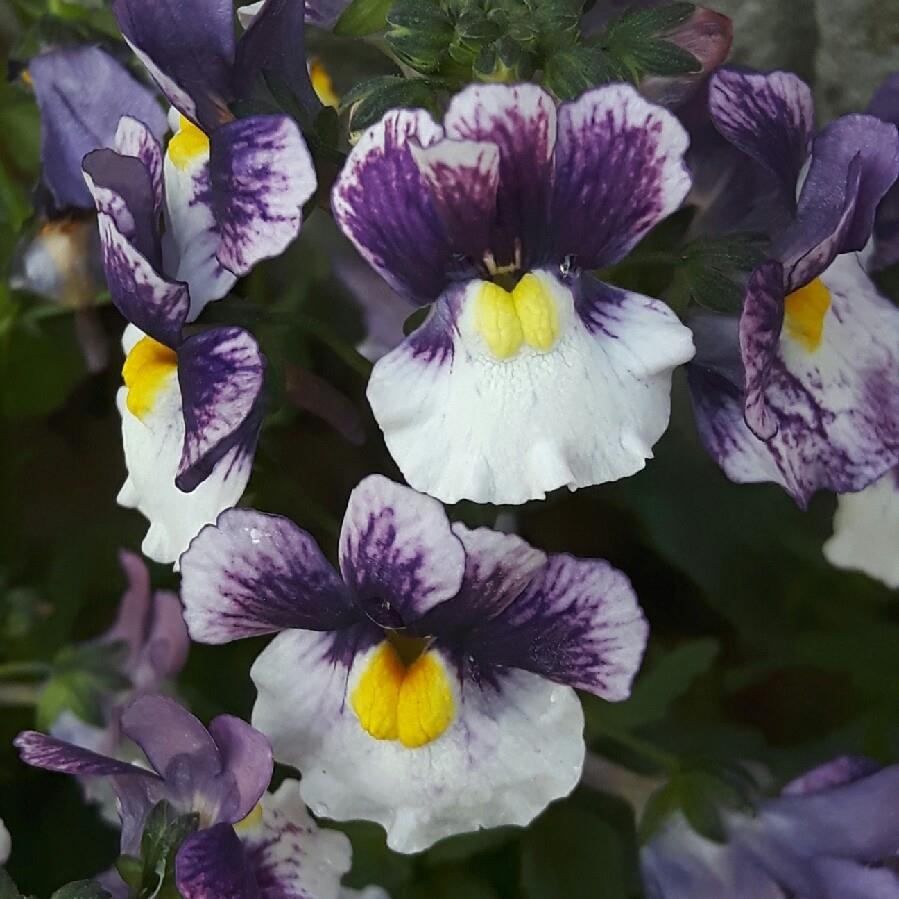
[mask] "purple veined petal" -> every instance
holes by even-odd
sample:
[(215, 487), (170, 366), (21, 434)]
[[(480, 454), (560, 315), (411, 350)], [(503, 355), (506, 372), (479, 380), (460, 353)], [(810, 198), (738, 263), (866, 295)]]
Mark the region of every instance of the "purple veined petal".
[(100, 149), (89, 152), (83, 161), (83, 177), (94, 202), (97, 212), (110, 216), (114, 221), (117, 228), (151, 264), (156, 265), (159, 260), (158, 222), (156, 212), (156, 205), (151, 173), (140, 159), (130, 155), (123, 155), (108, 149)]
[(279, 255), (298, 235), (302, 219), (302, 207), (315, 191), (316, 181), (315, 169), (302, 135), (293, 120), (285, 116), (257, 116), (238, 120), (218, 129), (212, 134), (210, 144), (210, 180), (213, 208), (220, 233), (218, 257), (223, 266), (238, 275), (245, 275), (258, 261)]
[(395, 483), (380, 475), (371, 475), (363, 480), (353, 491), (349, 499), (340, 535), (340, 569), (346, 582), (369, 617), (382, 627), (405, 627), (434, 607), (456, 595), (461, 585), (465, 566), (465, 553), (461, 542), (453, 533), (444, 509), (437, 500)]
[(745, 421), (758, 438), (764, 440), (774, 436), (778, 427), (777, 419), (767, 407), (765, 396), (772, 365), (777, 352), (784, 320), (784, 307), (783, 268), (778, 262), (768, 261), (759, 266), (748, 279), (739, 329), (739, 337), (745, 376)]
[(19, 734), (14, 741), (23, 761), (31, 766), (60, 773), (82, 776), (138, 776), (144, 778), (159, 779), (154, 772), (97, 753), (57, 738), (34, 731), (26, 731)]
[(499, 182), (500, 158), (499, 147), (491, 143), (445, 139), (422, 149), (411, 144), (412, 153), (422, 175), (430, 188), (432, 197), (449, 238), (457, 249), (473, 260), (481, 262), (490, 250), (492, 233), (497, 212), (497, 191)]
[(286, 778), (275, 792), (264, 796), (261, 801), (261, 813), (237, 825), (236, 829), (260, 890), (260, 899), (342, 899), (343, 893), (339, 885), (341, 876), (349, 870), (351, 863), (351, 846), (346, 836), (336, 830), (319, 828), (309, 813), (300, 795), (299, 782)]
[(433, 199), (413, 155), (413, 146), (426, 148), (443, 139), (443, 129), (423, 110), (395, 110), (387, 113), (381, 121), (367, 130), (353, 148), (333, 188), (332, 205), (336, 222), (367, 261), (394, 289), (421, 304), (430, 303), (446, 286), (447, 272), (452, 266), (452, 247)]
[(270, 783), (273, 767), (271, 744), (266, 737), (241, 719), (228, 715), (220, 715), (210, 722), (209, 733), (218, 748), (222, 763), (223, 772), (231, 775), (236, 791), (237, 802), (229, 816), (229, 823), (234, 823), (246, 817), (253, 810)]
[(899, 874), (888, 865), (873, 867), (867, 864), (841, 858), (827, 858), (815, 859), (814, 865), (818, 878), (821, 899), (899, 899)]
[(550, 183), (552, 175), (552, 156), (556, 141), (557, 116), (555, 102), (545, 90), (533, 84), (517, 85), (471, 85), (451, 99), (444, 121), (446, 136), (451, 139), (495, 144), (499, 149), (499, 178), (496, 194), (496, 209), (491, 222), (492, 233), (489, 248), (496, 267), (512, 265), (526, 269), (545, 260)]
[(899, 134), (894, 126), (869, 116), (849, 115), (832, 122), (815, 140), (810, 170), (801, 190), (795, 221), (772, 247), (772, 254), (785, 264), (787, 293), (796, 290), (824, 271), (838, 254), (862, 250), (871, 235), (877, 206), (899, 175)]
[(206, 479), (217, 464), (237, 446), (244, 456), (253, 456), (262, 417), (265, 361), (254, 338), (248, 332), (235, 326), (207, 330), (190, 337), (180, 346), (178, 354), (178, 371), (185, 428), (184, 446), (176, 482), (179, 489), (189, 493)]
[(460, 591), (455, 598), (437, 606), (416, 624), (415, 630), (423, 634), (438, 636), (442, 644), (453, 644), (465, 634), (500, 614), (519, 596), (536, 573), (547, 561), (546, 553), (532, 547), (518, 536), (482, 528), (472, 530), (457, 521), (452, 527), (454, 533), (461, 541), (465, 550), (465, 573)]
[(304, 23), (305, 7), (299, 0), (267, 0), (256, 12), (237, 45), (234, 72), (234, 84), (240, 96), (250, 96), (258, 78), (263, 75), (276, 78), (278, 82), (291, 91), (306, 113), (313, 117), (322, 107), (313, 88), (307, 66)]
[(626, 700), (633, 679), (639, 669), (648, 636), (648, 625), (627, 576), (601, 560), (578, 559), (567, 554), (553, 555), (520, 596), (499, 615), (475, 630), (465, 641), (465, 650), (486, 666), (499, 665), (531, 671), (558, 682), (590, 691), (610, 701)]
[(173, 105), (208, 133), (232, 117), (226, 107), (233, 98), (232, 73), (235, 51), (233, 6), (230, 0), (155, 0), (151, 4), (140, 0), (113, 0), (113, 10), (124, 37)]
[(781, 794), (785, 796), (793, 795), (797, 796), (813, 794), (849, 784), (868, 776), (882, 769), (881, 765), (868, 757), (847, 755), (838, 757), (826, 762), (794, 779), (783, 787)]
[(149, 174), (154, 200), (154, 209), (157, 214), (161, 211), (163, 200), (163, 158), (161, 145), (151, 130), (140, 121), (130, 116), (124, 116), (119, 120), (114, 139), (114, 151), (120, 155), (135, 157), (141, 161)]
[(709, 105), (715, 126), (724, 137), (775, 175), (785, 196), (794, 198), (800, 172), (810, 153), (814, 134), (814, 108), (810, 89), (801, 79), (790, 73), (778, 71), (765, 75), (759, 73), (722, 69), (713, 75), (710, 82)]
[(560, 106), (550, 223), (555, 260), (574, 255), (577, 267), (592, 269), (610, 265), (622, 259), (654, 225), (679, 208), (690, 187), (690, 176), (683, 161), (689, 137), (671, 112), (647, 102), (631, 86), (613, 85), (586, 92), (578, 101)]
[(182, 581), (181, 592), (187, 623), (194, 641), (222, 643), (245, 637), (287, 629), (332, 630), (347, 626), (359, 617), (346, 588), (311, 536), (287, 519), (244, 509), (233, 509), (223, 513), (214, 526), (208, 526), (199, 533), (181, 559)]
[(113, 146), (120, 116), (128, 115), (140, 120), (158, 140), (166, 131), (165, 115), (151, 92), (137, 81), (114, 59), (96, 46), (49, 51), (32, 59), (28, 68), (41, 114), (41, 150), (44, 178), (58, 206), (71, 205), (90, 209), (92, 202), (81, 173), (81, 161), (86, 154), (95, 149)]
[(330, 28), (335, 24), (340, 15), (349, 4), (349, 0), (306, 0), (306, 22), (322, 28)]
[(261, 896), (254, 874), (240, 840), (230, 824), (220, 823), (210, 828), (198, 831), (188, 836), (178, 851), (175, 864), (176, 880), (179, 893), (185, 899), (257, 899)]

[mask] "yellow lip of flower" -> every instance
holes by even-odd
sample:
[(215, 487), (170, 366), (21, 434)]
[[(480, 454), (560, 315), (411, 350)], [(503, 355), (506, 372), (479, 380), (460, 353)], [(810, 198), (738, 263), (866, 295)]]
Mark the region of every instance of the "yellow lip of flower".
[(419, 748), (439, 738), (451, 723), (455, 714), (453, 695), (447, 671), (440, 657), (434, 652), (426, 651), (407, 667), (394, 646), (387, 639), (378, 646), (370, 659), (351, 696), (351, 705), (365, 731), (377, 740), (397, 740), (406, 748)]
[(826, 314), (832, 304), (829, 290), (819, 277), (808, 284), (787, 296), (785, 302), (785, 325), (788, 335), (810, 352), (817, 350), (822, 340)]
[(200, 128), (184, 116), (180, 115), (179, 131), (170, 139), (167, 150), (168, 157), (177, 168), (183, 170), (195, 160), (209, 153), (209, 138)]
[(126, 357), (122, 370), (122, 376), (128, 390), (127, 399), (127, 406), (130, 412), (142, 420), (153, 407), (160, 391), (177, 369), (177, 356), (174, 350), (146, 335), (135, 344)]
[(559, 336), (558, 315), (554, 299), (540, 278), (532, 273), (527, 273), (518, 282), (511, 292), (492, 282), (486, 282), (481, 285), (475, 299), (475, 326), (496, 359), (507, 359), (515, 356), (524, 344), (543, 353), (551, 350)]

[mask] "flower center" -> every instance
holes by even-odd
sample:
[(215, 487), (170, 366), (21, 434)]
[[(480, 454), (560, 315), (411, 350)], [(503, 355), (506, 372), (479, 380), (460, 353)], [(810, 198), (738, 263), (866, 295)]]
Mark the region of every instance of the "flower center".
[(808, 351), (813, 353), (819, 346), (823, 337), (824, 320), (831, 303), (830, 292), (821, 279), (817, 278), (808, 284), (787, 296), (785, 302), (785, 323), (788, 334)]
[(179, 131), (169, 141), (167, 152), (172, 163), (178, 168), (183, 170), (192, 162), (202, 156), (207, 156), (209, 152), (209, 139), (205, 133), (188, 119), (181, 114), (180, 119)]
[(152, 409), (160, 391), (177, 369), (177, 356), (175, 351), (150, 337), (146, 336), (135, 344), (126, 357), (122, 370), (123, 379), (128, 390), (127, 399), (127, 407), (132, 414), (141, 420)]
[(378, 645), (369, 659), (352, 693), (351, 704), (364, 730), (377, 740), (398, 740), (406, 748), (419, 748), (438, 738), (453, 720), (455, 707), (449, 675), (439, 654), (429, 650), (418, 652), (411, 663), (407, 661), (415, 648), (410, 638), (400, 638), (400, 653), (395, 646), (397, 634)]
[(559, 335), (558, 315), (554, 299), (541, 279), (532, 273), (526, 273), (510, 291), (493, 282), (484, 282), (480, 287), (476, 296), (475, 321), (477, 328), (493, 355), (499, 359), (512, 358), (526, 344), (536, 350), (546, 352), (552, 349)]

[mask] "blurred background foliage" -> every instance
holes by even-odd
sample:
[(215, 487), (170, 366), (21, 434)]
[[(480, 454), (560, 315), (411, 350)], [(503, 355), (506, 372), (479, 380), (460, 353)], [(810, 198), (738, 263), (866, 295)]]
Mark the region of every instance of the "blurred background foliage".
[[(697, 443), (683, 377), (678, 373), (671, 426), (644, 472), (626, 480), (499, 512), (504, 522), (540, 548), (606, 558), (631, 576), (652, 626), (650, 648), (632, 700), (616, 707), (585, 697), (589, 749), (646, 777), (671, 780), (659, 802), (678, 801), (705, 832), (714, 833), (714, 803), (726, 800), (727, 773), (737, 760), (759, 762), (778, 781), (839, 752), (863, 752), (885, 761), (899, 756), (899, 603), (887, 589), (866, 577), (829, 568), (821, 553), (835, 506), (832, 496), (819, 495), (803, 514), (778, 487), (731, 485)], [(91, 299), (91, 327), (108, 353), (106, 367), (88, 366), (78, 340), (84, 312), (9, 287), (16, 247), (34, 233), (32, 194), (39, 171), (39, 122), (34, 99), (20, 70), (31, 54), (51, 42), (99, 41), (125, 61), (129, 60), (104, 0), (1, 0), (0, 44), (10, 77), (0, 85), (0, 621), (0, 811), (14, 838), (9, 871), (22, 890), (44, 896), (68, 880), (89, 877), (111, 863), (118, 838), (81, 799), (74, 781), (23, 767), (10, 746), (13, 735), (35, 722), (41, 675), (62, 650), (107, 628), (125, 583), (117, 563), (118, 547), (138, 548), (146, 526), (138, 514), (115, 505), (124, 470), (116, 408), (121, 320), (100, 290)], [(366, 334), (362, 313), (332, 264), (348, 252), (323, 208), (313, 211), (298, 242), (280, 259), (263, 264), (209, 315), (253, 328), (272, 363), (271, 412), (265, 425), (245, 504), (294, 517), (332, 551), (348, 493), (361, 477), (377, 470), (399, 479), (364, 399), (368, 362), (354, 348)], [(390, 854), (377, 826), (346, 824), (356, 852), (351, 884), (381, 883), (398, 899), (454, 897), (469, 899), (623, 899), (640, 895), (636, 823), (628, 805), (601, 790), (607, 771), (588, 765), (583, 785), (524, 831), (510, 828), (450, 839), (418, 857)], [(792, 67), (812, 81), (823, 116), (862, 107), (895, 58), (899, 10), (866, 0), (724, 1), (712, 5), (735, 18), (735, 59), (762, 67)], [(248, 717), (254, 696), (247, 670), (261, 643), (249, 641), (222, 647), (195, 646), (177, 689), (202, 718), (226, 711)], [(366, 79), (397, 74), (388, 60), (372, 46), (311, 30), (310, 50), (325, 63), (339, 95)], [(676, 302), (685, 272), (639, 264), (641, 248), (612, 278)], [(497, 509), (461, 505), (451, 512), (471, 523), (496, 523)], [(176, 587), (176, 575), (156, 565), (153, 584)], [(843, 62), (858, 45), (866, 48), (848, 78)]]

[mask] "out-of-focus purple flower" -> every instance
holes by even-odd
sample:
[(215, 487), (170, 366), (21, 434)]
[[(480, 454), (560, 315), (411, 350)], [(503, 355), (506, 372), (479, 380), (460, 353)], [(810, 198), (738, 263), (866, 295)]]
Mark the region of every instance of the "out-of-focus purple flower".
[(197, 719), (171, 699), (145, 695), (128, 705), (121, 717), (122, 732), (144, 752), (146, 767), (139, 767), (33, 731), (21, 733), (14, 742), (25, 762), (38, 768), (84, 777), (109, 778), (118, 798), (122, 826), (121, 851), (138, 855), (145, 817), (156, 803), (165, 799), (178, 814), (197, 813), (199, 828), (185, 839), (176, 856), (176, 882), (184, 899), (233, 899), (307, 896), (313, 899), (336, 899), (340, 877), (349, 867), (349, 842), (341, 833), (318, 831), (300, 799), (296, 782), (287, 780), (275, 794), (265, 794), (272, 772), (271, 746), (263, 735), (241, 720), (224, 714), (212, 720), (208, 730)]
[[(876, 214), (874, 233), (874, 252), (868, 268), (878, 270), (899, 263), (899, 181), (897, 181), (882, 200)], [(895, 73), (886, 79), (876, 92), (868, 108), (868, 113), (884, 121), (899, 127), (899, 73)]]
[[(340, 15), (349, 4), (351, 0), (305, 0), (305, 22), (323, 28), (330, 28), (335, 24)], [(238, 8), (238, 16), (244, 28), (248, 28), (259, 14), (268, 0), (257, 0), (257, 2)]]
[(524, 824), (578, 783), (584, 754), (582, 711), (573, 686), (612, 700), (625, 699), (641, 660), (648, 628), (628, 579), (603, 561), (542, 553), (515, 536), (450, 524), (439, 502), (376, 475), (362, 481), (350, 498), (340, 537), (340, 574), (331, 567), (310, 535), (283, 518), (244, 509), (230, 510), (199, 534), (182, 558), (182, 595), (191, 636), (201, 642), (223, 643), (253, 635), (281, 632), (256, 660), (251, 673), (259, 692), (252, 720), (273, 742), (277, 758), (302, 770), (301, 792), (315, 812), (339, 820), (362, 818), (382, 823), (392, 849), (416, 852), (451, 834), (504, 824)]
[(359, 139), (335, 185), (332, 200), (336, 220), (372, 268), (394, 289), (419, 306), (433, 304), (426, 321), (374, 366), (367, 395), (391, 453), (411, 485), (440, 499), (519, 504), (563, 486), (573, 489), (629, 476), (642, 468), (669, 421), (671, 372), (694, 353), (689, 333), (665, 303), (598, 282), (589, 271), (619, 262), (655, 224), (679, 207), (690, 185), (683, 158), (687, 142), (683, 129), (668, 111), (645, 101), (631, 86), (612, 85), (589, 91), (576, 101), (558, 106), (541, 87), (526, 85), (472, 85), (452, 99), (441, 125), (422, 110), (391, 111)]
[(784, 487), (802, 507), (820, 487), (842, 493), (861, 490), (899, 462), (899, 310), (879, 295), (855, 256), (870, 239), (876, 208), (899, 174), (899, 138), (895, 127), (868, 115), (843, 116), (815, 136), (810, 89), (797, 77), (780, 71), (765, 75), (722, 69), (711, 78), (709, 99), (712, 122), (725, 140), (754, 162), (753, 177), (763, 173), (790, 219), (773, 238), (770, 257), (749, 276), (740, 319), (701, 314), (692, 321), (698, 355), (688, 370), (699, 430), (707, 449), (732, 480), (739, 482), (773, 481)]
[(11, 851), (11, 838), (9, 832), (1, 818), (0, 820), (0, 866), (2, 866), (9, 858)]
[(93, 209), (93, 201), (83, 179), (81, 164), (83, 157), (94, 149), (113, 146), (119, 119), (127, 114), (142, 122), (157, 140), (161, 140), (167, 128), (166, 117), (152, 92), (133, 78), (119, 63), (98, 47), (87, 47), (53, 50), (33, 58), (29, 63), (28, 72), (41, 114), (41, 154), (44, 180), (58, 208), (70, 206)]
[(692, 831), (680, 813), (669, 820), (641, 852), (641, 866), (648, 899), (899, 899), (899, 878), (895, 866), (899, 835), (899, 764), (882, 769), (865, 759), (843, 757), (826, 764), (787, 786), (779, 797), (762, 802), (753, 816), (732, 813), (725, 816), (727, 843), (714, 843)]

